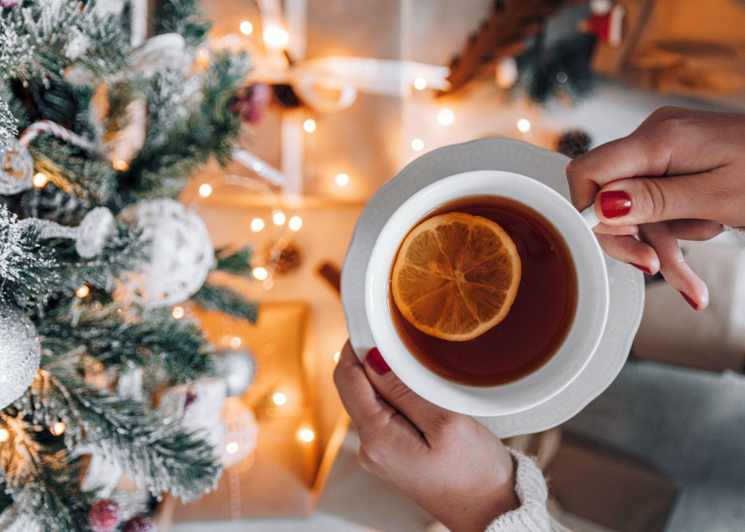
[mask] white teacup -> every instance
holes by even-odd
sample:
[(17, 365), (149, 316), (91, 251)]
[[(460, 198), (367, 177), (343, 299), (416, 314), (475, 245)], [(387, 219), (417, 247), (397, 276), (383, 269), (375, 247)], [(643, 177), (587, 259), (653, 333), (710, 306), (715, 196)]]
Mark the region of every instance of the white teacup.
[[(526, 410), (546, 401), (567, 387), (587, 365), (599, 344), (607, 320), (609, 295), (607, 272), (602, 252), (591, 229), (598, 222), (593, 209), (580, 213), (562, 196), (542, 183), (518, 174), (500, 171), (475, 171), (455, 175), (438, 181), (417, 192), (397, 209), (384, 226), (373, 248), (366, 272), (365, 287), (365, 303), (367, 318), (376, 345), (393, 372), (411, 389), (429, 401), (452, 411), (479, 416), (507, 415)], [(480, 387), (463, 385), (444, 379), (421, 364), (402, 341), (393, 322), (390, 306), (388, 284), (393, 263), (399, 246), (411, 229), (430, 212), (457, 199), (485, 195), (500, 196), (518, 201), (541, 213), (562, 235), (572, 256), (577, 276), (578, 296), (574, 320), (565, 340), (548, 362), (532, 373), (516, 381), (498, 386)]]

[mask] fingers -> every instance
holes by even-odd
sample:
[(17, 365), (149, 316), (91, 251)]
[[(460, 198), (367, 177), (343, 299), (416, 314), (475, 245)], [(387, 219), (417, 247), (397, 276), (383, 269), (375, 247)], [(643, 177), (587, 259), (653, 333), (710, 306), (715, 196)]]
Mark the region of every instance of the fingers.
[(618, 235), (635, 236), (637, 235), (639, 230), (638, 226), (634, 225), (628, 226), (613, 226), (600, 223), (593, 228), (593, 231), (598, 234)]
[(670, 227), (663, 223), (644, 225), (640, 230), (640, 236), (644, 242), (653, 247), (659, 259), (661, 272), (669, 284), (678, 291), (688, 304), (696, 310), (703, 310), (708, 304), (708, 290), (705, 284), (690, 268), (685, 261), (678, 242)]
[(419, 430), (429, 443), (436, 439), (443, 426), (459, 416), (459, 415), (435, 405), (424, 399), (407, 387), (390, 369), (378, 350), (373, 348), (365, 358), (365, 369), (370, 380), (380, 396), (394, 408), (408, 418)]
[(600, 244), (608, 255), (619, 261), (627, 263), (648, 274), (653, 274), (660, 270), (660, 261), (655, 250), (649, 245), (630, 236), (618, 236), (614, 235), (598, 234), (597, 237)]
[(709, 240), (720, 234), (724, 231), (723, 225), (717, 222), (702, 220), (676, 220), (668, 222), (670, 228), (675, 237), (682, 240), (701, 241)]

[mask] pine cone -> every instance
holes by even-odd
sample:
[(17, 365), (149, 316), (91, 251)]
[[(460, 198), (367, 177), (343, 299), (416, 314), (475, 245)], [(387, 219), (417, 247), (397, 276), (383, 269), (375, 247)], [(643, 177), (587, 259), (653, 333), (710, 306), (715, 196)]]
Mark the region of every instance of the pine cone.
[(571, 130), (564, 133), (559, 137), (558, 142), (557, 151), (573, 159), (585, 153), (589, 150), (591, 142), (591, 138), (585, 131), (577, 129), (579, 130)]
[(290, 242), (281, 252), (276, 267), (275, 272), (278, 274), (286, 274), (291, 272), (300, 267), (302, 260), (302, 254), (297, 246), (291, 243)]
[(115, 501), (106, 499), (97, 502), (92, 506), (89, 512), (87, 521), (92, 532), (113, 532), (118, 526), (121, 520), (121, 508)]
[(299, 107), (303, 104), (291, 86), (287, 84), (278, 84), (273, 87), (275, 97), (282, 107), (289, 109), (294, 109)]

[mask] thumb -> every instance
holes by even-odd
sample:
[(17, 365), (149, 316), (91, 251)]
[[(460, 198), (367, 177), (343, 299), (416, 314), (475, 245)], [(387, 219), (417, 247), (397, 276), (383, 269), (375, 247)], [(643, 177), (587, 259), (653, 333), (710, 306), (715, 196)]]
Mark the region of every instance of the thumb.
[(428, 440), (446, 425), (460, 415), (435, 405), (418, 395), (405, 385), (390, 369), (377, 348), (373, 348), (367, 354), (365, 360), (365, 369), (369, 379), (381, 398), (411, 421)]
[(693, 175), (651, 178), (641, 177), (613, 181), (602, 188), (597, 195), (595, 201), (595, 211), (602, 223), (613, 226), (642, 224), (677, 219), (703, 219), (714, 220), (722, 214), (722, 194), (707, 192), (706, 174)]

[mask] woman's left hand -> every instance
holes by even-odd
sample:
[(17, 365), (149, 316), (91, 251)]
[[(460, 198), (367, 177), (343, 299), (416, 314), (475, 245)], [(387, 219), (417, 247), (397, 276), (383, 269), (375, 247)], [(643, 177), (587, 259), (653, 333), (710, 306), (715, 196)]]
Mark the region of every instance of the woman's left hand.
[(341, 398), (358, 431), (361, 443), (359, 451), (360, 462), (365, 469), (393, 485), (413, 500), (453, 532), (483, 532), (494, 519), (520, 505), (514, 490), (514, 466), (512, 458), (502, 442), (482, 425), (471, 417), (451, 412), (434, 405), (412, 392), (390, 369), (376, 348), (367, 353), (364, 365), (359, 363), (348, 341), (342, 352), (334, 377)]

